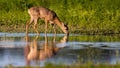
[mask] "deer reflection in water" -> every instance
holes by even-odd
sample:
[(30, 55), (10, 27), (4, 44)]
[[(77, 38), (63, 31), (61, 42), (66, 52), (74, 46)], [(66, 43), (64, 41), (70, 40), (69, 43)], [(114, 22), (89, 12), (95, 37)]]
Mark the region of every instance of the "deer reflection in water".
[[(54, 39), (50, 42), (48, 42), (47, 33), (45, 36), (45, 42), (41, 45), (43, 46), (39, 46), (38, 41), (37, 43), (38, 36), (36, 36), (32, 42), (31, 41), (30, 45), (25, 46), (28, 48), (25, 48), (25, 53), (26, 57), (25, 55), (28, 66), (29, 65), (31, 61), (36, 61), (34, 62), (41, 61), (46, 60), (46, 59), (51, 57), (55, 55), (58, 51), (66, 46), (65, 42), (66, 43), (68, 39), (68, 36), (66, 35), (62, 38), (63, 39), (59, 41), (61, 42), (57, 43), (55, 42), (56, 36), (54, 36)], [(26, 37), (26, 42), (28, 42), (28, 34)], [(57, 44), (61, 45), (60, 44), (63, 46), (56, 46)]]

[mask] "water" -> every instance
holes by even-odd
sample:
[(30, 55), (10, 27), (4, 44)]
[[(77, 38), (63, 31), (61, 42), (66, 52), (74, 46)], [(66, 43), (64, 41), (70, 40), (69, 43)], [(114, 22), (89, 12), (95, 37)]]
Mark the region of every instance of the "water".
[(120, 37), (118, 36), (106, 36), (84, 35), (71, 34), (68, 36), (63, 35), (65, 34), (57, 34), (55, 37), (54, 34), (47, 34), (47, 36), (43, 35), (45, 34), (40, 34), (40, 36), (38, 36), (35, 34), (29, 33), (28, 37), (27, 35), (26, 37), (25, 33), (0, 33), (0, 66), (2, 67), (10, 65), (10, 64), (14, 66), (21, 66), (30, 65), (34, 66), (35, 65), (44, 66), (44, 64), (49, 62), (55, 64), (66, 64), (68, 65), (80, 62), (81, 63), (85, 63), (89, 61), (90, 61), (95, 64), (98, 63), (105, 63), (116, 64), (116, 62), (120, 62)]

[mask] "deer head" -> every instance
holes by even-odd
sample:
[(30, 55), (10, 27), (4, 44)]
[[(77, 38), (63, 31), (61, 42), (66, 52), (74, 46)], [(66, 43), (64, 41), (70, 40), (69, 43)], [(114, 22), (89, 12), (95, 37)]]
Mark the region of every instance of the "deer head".
[(62, 27), (63, 25), (62, 29), (64, 33), (68, 35), (70, 33), (68, 31), (69, 29), (67, 24), (62, 23)]

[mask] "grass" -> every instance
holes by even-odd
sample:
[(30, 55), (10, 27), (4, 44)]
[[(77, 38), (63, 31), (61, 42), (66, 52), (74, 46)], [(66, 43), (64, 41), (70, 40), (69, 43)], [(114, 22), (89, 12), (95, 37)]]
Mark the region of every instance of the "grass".
[(87, 62), (89, 63), (84, 64), (80, 64), (68, 65), (60, 64), (62, 65), (56, 65), (49, 63), (44, 66), (45, 67), (35, 66), (29, 66), (17, 67), (10, 65), (6, 67), (11, 68), (119, 68), (120, 66), (120, 64), (110, 65), (112, 64), (94, 64)]
[[(55, 11), (60, 19), (66, 23), (68, 23), (69, 29), (70, 29), (70, 33), (89, 34), (120, 34), (120, 29), (119, 31), (120, 25), (120, 7), (119, 0), (114, 0), (114, 2), (111, 0), (99, 0), (101, 1), (95, 0), (61, 0), (62, 1), (57, 0), (53, 1), (54, 0), (0, 0), (0, 23), (1, 27), (0, 31), (3, 32), (22, 32), (20, 31), (24, 32), (25, 30), (25, 25), (28, 19), (30, 18), (27, 12), (27, 9), (33, 6), (42, 6), (47, 7)], [(41, 30), (42, 28), (40, 27), (44, 27), (43, 21), (39, 21), (39, 23), (38, 27), (39, 31), (43, 32), (45, 30)], [(56, 31), (58, 32), (58, 33), (62, 31), (60, 30)], [(32, 32), (33, 32), (33, 30), (29, 31)], [(50, 30), (49, 32), (51, 32)]]

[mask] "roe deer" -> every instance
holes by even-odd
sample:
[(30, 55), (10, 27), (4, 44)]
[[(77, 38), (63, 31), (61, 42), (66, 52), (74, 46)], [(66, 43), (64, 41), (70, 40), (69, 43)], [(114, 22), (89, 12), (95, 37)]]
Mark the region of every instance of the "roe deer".
[(43, 7), (30, 7), (32, 8), (28, 9), (28, 12), (30, 16), (30, 20), (28, 22), (27, 20), (26, 29), (26, 33), (28, 33), (28, 29), (30, 24), (34, 21), (34, 28), (33, 26), (34, 29), (37, 33), (38, 35), (39, 33), (37, 29), (36, 30), (37, 24), (38, 19), (41, 19), (45, 21), (45, 30), (46, 28), (45, 33), (47, 31), (48, 23), (48, 22), (52, 25), (53, 25), (54, 32), (56, 33), (54, 26), (55, 24), (59, 26), (62, 30), (64, 33), (68, 35), (69, 34), (68, 30), (68, 26), (66, 25), (62, 22), (60, 20), (55, 12), (47, 8)]
[[(44, 46), (40, 47), (39, 46), (39, 45), (37, 41), (38, 37), (37, 35), (36, 38), (30, 43), (29, 48), (30, 48), (29, 52), (26, 57), (28, 59), (26, 59), (28, 63), (29, 61), (28, 65), (29, 65), (31, 61), (37, 61), (35, 62), (39, 61), (42, 61), (53, 56), (54, 55), (61, 49), (65, 47), (65, 46), (60, 47), (59, 45), (58, 47), (55, 45), (60, 44), (58, 45), (62, 44), (66, 43), (68, 39), (68, 36), (67, 35), (63, 37), (62, 41), (60, 41), (60, 42), (56, 44), (55, 40), (51, 41), (53, 42), (48, 42), (47, 35), (45, 35), (45, 43), (41, 44)], [(55, 38), (55, 37), (54, 36), (54, 38)], [(66, 45), (67, 44), (65, 44), (65, 45)]]

